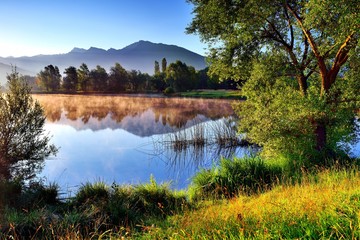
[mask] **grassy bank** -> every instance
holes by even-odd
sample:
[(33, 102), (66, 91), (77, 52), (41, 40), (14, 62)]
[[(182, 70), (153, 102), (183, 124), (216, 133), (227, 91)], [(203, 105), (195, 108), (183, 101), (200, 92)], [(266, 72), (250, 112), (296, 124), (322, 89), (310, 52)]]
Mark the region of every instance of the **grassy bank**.
[(179, 96), (184, 97), (203, 98), (209, 98), (228, 99), (242, 99), (244, 98), (240, 95), (240, 91), (234, 90), (193, 90), (195, 91), (191, 91), (179, 93)]
[(1, 204), (0, 239), (166, 239), (330, 239), (360, 239), (360, 173), (357, 166), (332, 168), (300, 173), (295, 177), (288, 174), (286, 166), (264, 161), (258, 157), (237, 159), (223, 159), (220, 164), (208, 170), (202, 170), (194, 177), (188, 190), (179, 192), (171, 190), (168, 184), (158, 184), (152, 177), (149, 183), (132, 186), (113, 185), (109, 186), (102, 182), (82, 184), (75, 197), (64, 201), (58, 200), (56, 183), (46, 186), (37, 184), (20, 192), (18, 186), (12, 184), (0, 186), (9, 196), (12, 192), (20, 196), (16, 199), (0, 199), (5, 204)]
[(326, 170), (314, 175), (310, 175), (303, 178), (301, 183), (294, 185), (282, 184), (267, 192), (261, 194), (249, 196), (239, 196), (235, 198), (217, 201), (203, 202), (201, 207), (195, 211), (187, 211), (183, 214), (170, 217), (157, 226), (149, 227), (146, 234), (137, 234), (136, 237), (147, 239), (252, 239), (360, 239), (360, 176), (358, 170), (336, 170), (330, 171)]

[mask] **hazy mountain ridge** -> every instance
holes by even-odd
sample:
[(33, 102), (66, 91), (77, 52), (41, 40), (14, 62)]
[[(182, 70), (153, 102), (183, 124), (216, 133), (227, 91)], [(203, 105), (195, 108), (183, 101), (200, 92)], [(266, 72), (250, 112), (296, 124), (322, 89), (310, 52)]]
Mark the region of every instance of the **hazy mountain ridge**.
[(69, 52), (64, 54), (42, 55), (37, 55), (29, 57), (0, 57), (0, 82), (4, 83), (7, 73), (11, 72), (11, 65), (16, 66), (22, 74), (34, 75), (44, 69), (44, 67), (50, 64), (58, 66), (62, 75), (64, 69), (70, 66), (79, 67), (82, 63), (86, 63), (91, 70), (98, 65), (104, 67), (107, 71), (118, 62), (127, 70), (139, 70), (144, 73), (149, 73), (151, 76), (154, 72), (154, 61), (161, 63), (162, 58), (166, 58), (168, 64), (177, 60), (184, 62), (188, 65), (194, 66), (198, 70), (202, 69), (206, 67), (205, 58), (198, 54), (181, 47), (174, 45), (170, 45), (159, 43), (154, 43), (147, 41), (138, 41), (119, 50), (112, 48), (105, 50), (100, 48), (92, 47), (86, 49), (75, 47)]

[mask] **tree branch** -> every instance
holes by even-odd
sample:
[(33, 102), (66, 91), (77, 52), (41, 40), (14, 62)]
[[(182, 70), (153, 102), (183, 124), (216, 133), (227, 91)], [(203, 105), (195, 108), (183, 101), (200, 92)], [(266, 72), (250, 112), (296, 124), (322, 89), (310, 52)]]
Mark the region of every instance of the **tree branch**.
[(276, 28), (272, 22), (267, 19), (264, 20), (269, 24), (271, 28), (274, 32), (276, 36), (277, 36), (279, 41), (277, 42), (279, 42), (285, 46), (287, 48), (291, 48), (292, 50), (292, 48), (283, 38), (281, 34)]
[(283, 7), (284, 11), (284, 14), (287, 20), (290, 31), (290, 46), (292, 50), (294, 46), (294, 34), (293, 25), (291, 24), (291, 20), (288, 13), (286, 6)]
[(332, 85), (335, 81), (337, 75), (340, 70), (341, 66), (346, 62), (349, 56), (348, 54), (352, 47), (356, 45), (358, 40), (355, 36), (355, 32), (352, 32), (346, 39), (337, 52), (332, 66), (328, 73), (328, 76)]

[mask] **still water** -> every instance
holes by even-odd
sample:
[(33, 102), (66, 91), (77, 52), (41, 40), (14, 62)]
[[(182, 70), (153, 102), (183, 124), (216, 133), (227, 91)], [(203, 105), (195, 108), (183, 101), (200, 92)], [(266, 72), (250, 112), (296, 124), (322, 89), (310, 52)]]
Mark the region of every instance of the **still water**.
[(215, 126), (220, 126), (230, 117), (234, 114), (231, 105), (232, 101), (226, 100), (192, 99), (130, 96), (113, 96), (105, 95), (101, 96), (67, 95), (33, 95), (44, 108), (47, 118), (46, 129), (52, 137), (52, 141), (59, 149), (58, 154), (46, 161), (44, 169), (41, 174), (49, 182), (57, 182), (64, 191), (71, 192), (85, 182), (104, 181), (110, 184), (114, 182), (121, 184), (135, 184), (148, 182), (152, 174), (158, 183), (171, 181), (171, 187), (177, 189), (187, 188), (191, 178), (198, 169), (210, 166), (218, 161), (220, 155), (243, 155), (248, 149), (221, 149), (213, 145), (195, 150), (190, 148), (183, 151), (176, 151), (163, 145), (169, 135), (177, 131), (183, 131), (201, 126), (205, 128), (208, 136)]

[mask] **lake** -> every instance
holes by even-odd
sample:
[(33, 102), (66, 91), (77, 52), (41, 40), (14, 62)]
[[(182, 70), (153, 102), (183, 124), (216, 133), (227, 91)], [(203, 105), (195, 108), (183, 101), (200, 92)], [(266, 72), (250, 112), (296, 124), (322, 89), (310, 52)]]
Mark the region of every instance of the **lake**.
[(225, 126), (231, 126), (234, 113), (231, 105), (232, 101), (228, 100), (194, 99), (133, 96), (87, 95), (33, 95), (44, 108), (47, 117), (46, 128), (54, 144), (60, 149), (57, 155), (46, 160), (44, 169), (41, 174), (49, 182), (57, 182), (63, 190), (70, 193), (86, 182), (103, 181), (109, 184), (114, 182), (118, 184), (135, 184), (148, 182), (152, 174), (158, 183), (171, 181), (171, 187), (175, 189), (182, 189), (187, 187), (192, 177), (200, 168), (209, 167), (218, 161), (220, 155), (229, 157), (233, 155), (240, 156), (248, 152), (248, 148), (220, 147), (209, 139), (205, 147), (189, 147), (182, 149), (174, 149), (168, 141), (181, 135), (190, 135), (201, 130), (208, 139), (214, 137), (214, 131), (221, 129)]

